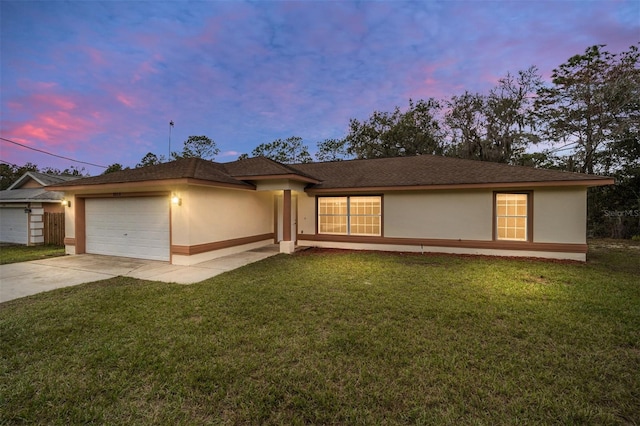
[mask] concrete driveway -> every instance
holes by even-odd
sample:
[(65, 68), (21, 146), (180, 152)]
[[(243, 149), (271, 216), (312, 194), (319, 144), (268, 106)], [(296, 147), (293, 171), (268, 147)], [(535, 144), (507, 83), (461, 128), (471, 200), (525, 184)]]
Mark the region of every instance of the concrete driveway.
[(184, 284), (196, 283), (217, 275), (266, 258), (279, 253), (278, 247), (274, 245), (227, 256), (190, 266), (172, 265), (166, 262), (86, 254), (60, 257), (13, 264), (0, 265), (0, 303), (38, 293), (51, 290), (120, 276), (124, 276), (147, 280)]

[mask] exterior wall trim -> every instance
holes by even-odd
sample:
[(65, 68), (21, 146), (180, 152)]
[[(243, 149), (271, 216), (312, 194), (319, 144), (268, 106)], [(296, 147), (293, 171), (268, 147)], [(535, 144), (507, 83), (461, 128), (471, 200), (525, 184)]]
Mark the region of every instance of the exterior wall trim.
[(171, 255), (184, 255), (189, 256), (222, 249), (253, 243), (275, 238), (274, 233), (267, 233), (265, 234), (257, 235), (221, 241), (201, 244), (188, 246), (186, 245), (171, 245)]
[(405, 238), (389, 237), (374, 237), (331, 235), (320, 235), (300, 234), (296, 237), (302, 241), (334, 242), (339, 243), (373, 244), (380, 245), (399, 245), (433, 247), (444, 247), (478, 249), (534, 251), (576, 253), (587, 253), (588, 249), (588, 244), (564, 243), (544, 243), (509, 241), (454, 240), (440, 239)]
[(404, 186), (375, 187), (315, 188), (311, 187), (305, 190), (308, 194), (329, 194), (338, 195), (376, 192), (399, 191), (428, 190), (476, 189), (487, 189), (498, 190), (518, 188), (563, 187), (586, 187), (612, 185), (616, 181), (612, 179), (595, 179), (568, 181), (519, 182), (506, 182), (502, 183), (498, 182), (491, 183), (463, 184), (418, 185)]

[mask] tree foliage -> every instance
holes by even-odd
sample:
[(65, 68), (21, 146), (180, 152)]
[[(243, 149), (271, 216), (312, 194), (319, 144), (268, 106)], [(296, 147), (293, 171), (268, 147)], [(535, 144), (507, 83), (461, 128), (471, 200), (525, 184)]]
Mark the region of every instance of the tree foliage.
[(165, 157), (161, 155), (162, 156), (158, 156), (152, 152), (148, 152), (135, 167), (138, 168), (149, 166), (157, 165), (162, 163), (165, 162)]
[(109, 165), (102, 174), (105, 175), (111, 173), (129, 169), (129, 167), (124, 167), (122, 164), (118, 163), (114, 163), (110, 165)]
[[(293, 136), (284, 140), (280, 139), (277, 139), (270, 143), (264, 143), (257, 146), (251, 153), (253, 157), (262, 156), (284, 164), (305, 163), (311, 162), (312, 158), (308, 151), (308, 147), (304, 145), (301, 137)], [(248, 158), (245, 153), (239, 157), (239, 159)]]
[(351, 119), (349, 125), (349, 132), (345, 139), (346, 153), (359, 158), (373, 158), (407, 156), (423, 154), (443, 154), (443, 148), (440, 125), (437, 115), (441, 105), (436, 99), (420, 100), (414, 103), (410, 98), (408, 109), (403, 113), (398, 106), (392, 112), (385, 112), (375, 111), (369, 119), (361, 122), (356, 119)]
[(349, 155), (347, 151), (347, 141), (344, 139), (327, 139), (322, 142), (318, 143), (317, 146), (318, 150), (315, 155), (317, 161), (340, 161), (349, 158)]
[(31, 171), (38, 171), (38, 167), (34, 164), (29, 162), (22, 166), (14, 165), (15, 164), (0, 163), (0, 190), (5, 190), (9, 187), (19, 178), (25, 173)]
[(618, 54), (613, 54), (603, 49), (605, 45), (598, 45), (587, 48), (583, 54), (576, 55), (553, 71), (552, 78), (553, 86), (540, 89), (536, 103), (536, 111), (542, 131), (547, 140), (559, 146), (572, 148), (571, 161), (577, 170), (586, 173), (608, 173), (611, 162), (609, 156), (612, 151), (610, 146), (630, 132), (637, 134), (640, 120), (640, 76), (639, 61), (640, 55), (636, 46), (631, 46), (629, 50)]
[(171, 155), (173, 159), (189, 158), (198, 158), (212, 160), (218, 155), (220, 151), (214, 141), (205, 135), (200, 135), (198, 136), (189, 136), (187, 140), (184, 143), (182, 152), (172, 152)]
[(464, 158), (504, 163), (517, 164), (531, 143), (537, 142), (537, 138), (533, 131), (533, 117), (531, 110), (533, 95), (541, 86), (542, 82), (537, 68), (531, 66), (528, 70), (519, 72), (517, 76), (509, 74), (500, 80), (497, 86), (486, 95), (466, 92), (462, 95), (452, 97), (446, 103), (448, 111), (444, 120), (449, 132), (450, 144), (447, 150), (449, 155)]

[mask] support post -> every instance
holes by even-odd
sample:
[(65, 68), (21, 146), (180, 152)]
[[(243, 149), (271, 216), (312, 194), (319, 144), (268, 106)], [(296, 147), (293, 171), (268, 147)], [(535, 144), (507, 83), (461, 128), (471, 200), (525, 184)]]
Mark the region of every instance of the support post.
[(292, 211), (291, 204), (291, 189), (283, 190), (283, 207), (282, 211), (283, 217), (283, 239), (280, 243), (280, 252), (290, 254), (295, 250), (295, 241), (292, 241), (291, 234), (292, 223), (291, 212)]

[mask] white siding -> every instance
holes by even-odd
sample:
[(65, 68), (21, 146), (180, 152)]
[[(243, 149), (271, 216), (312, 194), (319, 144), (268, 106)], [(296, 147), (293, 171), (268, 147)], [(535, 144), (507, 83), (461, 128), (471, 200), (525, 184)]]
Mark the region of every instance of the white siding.
[(0, 208), (0, 241), (10, 243), (23, 244), (27, 244), (28, 240), (28, 214), (24, 212), (24, 207), (19, 208)]

